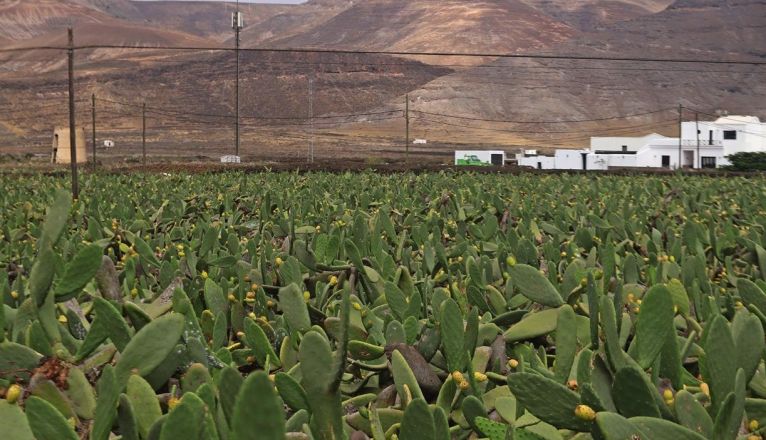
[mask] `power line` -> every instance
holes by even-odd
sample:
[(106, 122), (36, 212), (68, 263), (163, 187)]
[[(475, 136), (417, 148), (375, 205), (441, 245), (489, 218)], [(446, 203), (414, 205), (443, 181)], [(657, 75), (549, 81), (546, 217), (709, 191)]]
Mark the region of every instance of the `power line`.
[(443, 121), (434, 120), (426, 118), (418, 117), (419, 120), (449, 126), (474, 129), (484, 131), (489, 131), (507, 133), (530, 134), (538, 134), (542, 135), (551, 134), (567, 134), (580, 133), (584, 135), (595, 133), (599, 133), (615, 131), (622, 131), (646, 128), (649, 127), (658, 126), (663, 123), (667, 123), (671, 121), (677, 122), (675, 119), (671, 120), (665, 120), (654, 123), (625, 127), (620, 127), (601, 129), (587, 132), (579, 131), (551, 131), (529, 130), (517, 130), (501, 129), (486, 127), (478, 127), (467, 125), (450, 123)]
[[(194, 116), (225, 119), (233, 119), (237, 116), (232, 115), (207, 113), (198, 113), (186, 111), (182, 111), (153, 106), (147, 106), (147, 112), (157, 114), (169, 116), (173, 114), (184, 116)], [(314, 119), (329, 119), (350, 118), (388, 114), (395, 113), (401, 113), (401, 110), (391, 110), (385, 111), (368, 112), (347, 114), (334, 115), (314, 116)], [(307, 116), (295, 117), (269, 117), (241, 116), (242, 119), (261, 120), (306, 120)], [(97, 101), (137, 108), (143, 107), (138, 104), (116, 101), (97, 97)]]
[[(766, 65), (766, 61), (724, 60), (703, 60), (675, 58), (629, 57), (574, 55), (499, 53), (484, 53), (472, 52), (466, 53), (446, 52), (408, 51), (367, 50), (357, 50), (306, 48), (239, 48), (240, 51), (262, 53), (301, 53), (324, 54), (375, 55), (404, 56), (487, 58), (510, 59), (520, 59), (602, 61), (652, 62), (659, 63), (730, 65), (745, 65), (762, 66)], [(83, 50), (108, 49), (139, 50), (164, 50), (187, 51), (231, 52), (238, 49), (223, 47), (186, 46), (169, 46), (159, 45), (147, 46), (104, 44), (100, 45), (82, 45), (73, 47), (74, 51)], [(68, 47), (46, 46), (31, 46), (22, 48), (10, 48), (0, 49), (0, 53), (39, 50), (68, 50)]]
[(409, 110), (412, 112), (426, 115), (444, 117), (463, 120), (486, 122), (504, 123), (525, 124), (553, 124), (574, 123), (597, 122), (612, 120), (625, 119), (635, 117), (651, 115), (665, 112), (676, 109), (672, 108), (666, 108), (664, 109), (640, 113), (630, 114), (622, 116), (608, 117), (589, 119), (558, 120), (528, 121), (493, 119), (486, 119), (474, 117), (454, 115), (439, 113), (435, 113), (417, 110)]

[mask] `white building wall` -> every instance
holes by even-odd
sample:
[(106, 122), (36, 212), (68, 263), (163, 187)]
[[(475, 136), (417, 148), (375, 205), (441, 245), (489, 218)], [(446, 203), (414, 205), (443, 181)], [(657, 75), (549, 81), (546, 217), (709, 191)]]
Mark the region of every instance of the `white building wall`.
[(590, 149), (594, 151), (623, 151), (623, 147), (627, 147), (627, 151), (635, 152), (641, 149), (649, 142), (659, 139), (664, 139), (664, 136), (657, 134), (652, 134), (642, 137), (592, 137), (591, 142)]
[[(691, 122), (684, 122), (682, 126), (681, 139), (652, 134), (642, 137), (591, 137), (591, 150), (558, 150), (554, 156), (543, 156), (521, 157), (518, 165), (546, 169), (582, 169), (582, 154), (587, 153), (587, 170), (595, 170), (636, 167), (641, 168), (699, 168), (705, 166), (706, 158), (714, 158), (716, 167), (728, 165), (727, 156), (741, 152), (766, 152), (766, 123), (761, 123), (758, 118), (745, 116), (726, 116), (715, 121)], [(599, 154), (598, 151), (620, 152), (624, 149), (637, 154)], [(725, 139), (727, 132), (736, 131), (736, 139)]]
[(618, 168), (635, 167), (637, 166), (636, 161), (637, 155), (633, 154), (602, 154), (592, 153), (589, 158), (589, 169), (599, 170), (603, 169), (604, 170), (611, 168)]
[[(707, 121), (699, 122), (699, 135), (701, 148), (708, 147), (718, 147), (723, 146), (724, 156), (744, 152), (751, 152), (766, 151), (766, 124), (760, 122), (756, 117), (726, 116), (714, 121)], [(697, 122), (683, 122), (682, 127), (682, 134), (684, 147), (696, 147), (697, 135)], [(736, 131), (736, 139), (725, 139), (724, 133), (728, 131)]]
[(588, 150), (557, 150), (554, 157), (556, 169), (569, 170), (583, 170), (583, 154), (587, 154)]
[(549, 170), (556, 169), (556, 164), (555, 157), (551, 156), (532, 156), (528, 157), (523, 157), (519, 159), (518, 165), (524, 167), (529, 167), (537, 169)]

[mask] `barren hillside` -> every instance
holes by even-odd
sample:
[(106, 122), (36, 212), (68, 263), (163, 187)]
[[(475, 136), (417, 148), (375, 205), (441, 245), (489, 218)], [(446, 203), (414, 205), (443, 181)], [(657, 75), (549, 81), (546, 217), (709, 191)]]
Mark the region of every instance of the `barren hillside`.
[(277, 45), (284, 47), (326, 47), (352, 49), (393, 50), (401, 51), (484, 52), (513, 52), (526, 49), (534, 49), (562, 42), (572, 37), (576, 33), (573, 29), (516, 0), (370, 0), (357, 3), (321, 25), (303, 33), (276, 41)]
[(538, 9), (583, 31), (591, 31), (602, 26), (643, 16), (654, 14), (663, 10), (671, 4), (673, 0), (569, 0), (565, 1), (555, 0), (522, 0), (526, 3)]

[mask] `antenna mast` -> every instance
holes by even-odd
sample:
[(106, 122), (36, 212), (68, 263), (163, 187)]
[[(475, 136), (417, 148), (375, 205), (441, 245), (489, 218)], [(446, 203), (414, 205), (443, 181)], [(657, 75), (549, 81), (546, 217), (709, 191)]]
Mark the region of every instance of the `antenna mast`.
[(239, 87), (240, 71), (240, 32), (244, 25), (244, 20), (239, 8), (239, 0), (236, 1), (236, 12), (232, 14), (232, 26), (235, 32), (236, 73), (236, 83), (235, 87), (236, 101), (235, 105), (236, 131), (236, 140), (235, 155), (239, 158), (240, 152), (240, 118), (239, 114), (240, 110)]

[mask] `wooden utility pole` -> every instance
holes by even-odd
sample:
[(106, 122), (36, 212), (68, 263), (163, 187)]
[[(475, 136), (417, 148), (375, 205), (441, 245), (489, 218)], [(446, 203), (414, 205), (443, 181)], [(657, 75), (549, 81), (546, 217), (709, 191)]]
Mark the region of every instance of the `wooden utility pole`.
[(146, 103), (144, 102), (142, 106), (142, 146), (143, 162), (143, 166), (146, 167), (147, 158), (146, 151)]
[(72, 183), (72, 196), (75, 201), (79, 198), (78, 169), (77, 168), (77, 143), (75, 113), (75, 100), (74, 77), (74, 42), (73, 29), (68, 27), (68, 79), (69, 117), (70, 139), (70, 152)]
[(409, 159), (410, 137), (410, 127), (409, 104), (409, 94), (405, 94), (405, 113), (406, 135), (405, 160), (406, 163), (409, 164)]
[(683, 110), (683, 105), (679, 104), (678, 117), (678, 129), (679, 141), (678, 164), (678, 169), (682, 169), (682, 153), (683, 149), (682, 146), (683, 142), (682, 135)]
[(314, 123), (313, 96), (313, 79), (310, 75), (308, 79), (309, 97), (309, 107), (308, 109), (309, 113), (310, 135), (308, 153), (308, 162), (313, 164), (314, 160), (314, 144), (315, 140), (314, 138), (315, 134)]
[(696, 135), (697, 147), (697, 168), (700, 169), (702, 168), (701, 162), (701, 158), (700, 153), (701, 155), (700, 141), (699, 118), (699, 113), (695, 112)]
[(92, 94), (92, 146), (93, 164), (92, 162), (93, 169), (95, 172), (97, 161), (97, 151), (96, 138), (97, 138), (96, 131), (96, 99), (95, 94)]
[(243, 22), (240, 10), (239, 9), (239, 1), (237, 1), (236, 7), (236, 11), (233, 16), (232, 24), (235, 32), (236, 73), (235, 97), (235, 119), (236, 117), (235, 126), (236, 136), (235, 155), (240, 156), (240, 115), (239, 117), (240, 109), (239, 84), (240, 80), (240, 33), (243, 26)]

